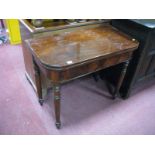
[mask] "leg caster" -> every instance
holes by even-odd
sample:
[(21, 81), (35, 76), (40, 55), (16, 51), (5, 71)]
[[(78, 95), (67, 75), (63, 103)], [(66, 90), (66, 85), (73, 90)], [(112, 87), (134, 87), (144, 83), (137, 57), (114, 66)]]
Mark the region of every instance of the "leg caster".
[(39, 99), (39, 102), (42, 107), (43, 105), (44, 99)]
[(127, 62), (124, 62), (123, 68), (119, 79), (118, 83), (114, 92), (112, 96), (114, 100), (117, 96), (118, 96), (120, 88), (124, 79), (127, 69), (127, 68), (129, 64), (129, 60), (125, 61)]
[(57, 129), (60, 129), (61, 127), (61, 123), (60, 122), (56, 122), (55, 124)]

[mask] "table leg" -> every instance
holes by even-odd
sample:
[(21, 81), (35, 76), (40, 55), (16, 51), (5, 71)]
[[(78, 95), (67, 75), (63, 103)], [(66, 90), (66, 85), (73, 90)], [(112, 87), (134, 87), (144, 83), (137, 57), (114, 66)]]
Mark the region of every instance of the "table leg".
[(123, 81), (127, 70), (127, 68), (129, 64), (129, 60), (128, 59), (125, 63), (124, 61), (123, 69), (122, 69), (120, 77), (117, 85), (115, 90), (114, 91), (113, 96), (112, 96), (114, 100), (118, 95), (119, 91)]
[(36, 82), (37, 92), (38, 98), (40, 105), (43, 105), (44, 100), (43, 97), (42, 92), (41, 79), (39, 67), (35, 64), (34, 63), (35, 75)]
[(55, 124), (58, 129), (60, 129), (61, 125), (60, 116), (60, 84), (54, 84), (53, 87), (54, 95), (54, 99), (55, 113), (56, 123)]

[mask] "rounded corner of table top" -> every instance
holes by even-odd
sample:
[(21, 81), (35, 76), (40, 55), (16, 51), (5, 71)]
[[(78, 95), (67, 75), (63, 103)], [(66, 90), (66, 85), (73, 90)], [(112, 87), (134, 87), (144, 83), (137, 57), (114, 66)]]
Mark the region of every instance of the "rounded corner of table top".
[[(57, 41), (55, 36), (51, 35), (49, 36), (45, 36), (41, 38), (33, 38), (25, 40), (25, 42), (29, 48), (30, 48), (32, 53), (35, 57), (39, 59), (40, 63), (46, 67), (47, 68), (53, 68), (58, 70), (63, 68), (72, 66), (78, 64), (79, 59), (76, 63), (73, 59), (73, 63), (72, 60), (70, 56), (69, 56), (69, 51), (66, 51), (68, 54), (63, 54), (67, 57), (66, 60), (63, 60), (62, 58), (63, 63), (59, 63), (60, 61), (58, 63), (47, 61), (43, 58), (43, 54), (47, 53), (46, 57), (49, 56), (53, 57), (53, 54), (50, 54), (51, 50), (49, 50), (50, 48), (57, 47), (59, 46), (60, 42)], [(96, 33), (97, 37), (101, 37), (101, 40), (102, 38), (104, 42), (102, 43), (106, 43), (106, 38), (108, 35), (107, 33), (106, 35), (106, 29), (109, 33), (109, 35), (116, 39), (116, 44), (118, 38), (118, 43), (122, 42), (126, 42), (129, 43), (128, 49), (133, 50), (133, 51), (137, 49), (139, 45), (139, 42), (135, 39), (130, 36), (129, 36), (118, 30), (113, 29), (113, 26), (109, 25), (109, 26), (101, 27), (100, 27), (97, 29), (86, 29), (86, 31), (91, 32), (92, 34)], [(60, 40), (62, 41), (73, 42), (73, 44), (76, 39), (83, 39), (83, 37), (86, 37), (86, 41), (87, 43), (87, 38), (89, 42), (89, 37), (91, 38), (91, 36), (87, 36), (86, 34), (82, 34), (85, 30), (84, 31), (79, 31), (73, 31), (73, 33), (71, 32), (68, 36), (67, 32), (66, 34), (60, 34), (59, 36), (63, 38), (64, 36), (62, 35), (66, 35), (65, 37), (69, 40)], [(95, 36), (94, 34), (92, 42), (93, 41), (96, 41)], [(80, 38), (78, 35), (86, 35)], [(79, 43), (83, 43), (83, 40), (80, 40)], [(102, 34), (99, 33), (102, 32), (103, 29), (104, 33)], [(121, 51), (126, 50), (124, 45), (124, 49)], [(57, 43), (52, 43), (52, 41), (54, 41)], [(65, 48), (65, 44), (63, 45), (62, 43), (62, 47), (64, 46)], [(59, 58), (54, 55), (56, 60), (56, 58)], [(107, 43), (111, 44), (110, 43), (108, 40)], [(84, 59), (81, 61), (80, 59), (80, 64)], [(77, 44), (77, 49), (79, 48)], [(47, 44), (48, 42), (48, 46), (46, 46)], [(70, 53), (71, 55), (74, 53)], [(58, 54), (56, 55), (59, 55), (59, 51)], [(95, 52), (94, 56), (96, 54)], [(46, 51), (45, 53), (43, 52)], [(79, 51), (82, 52), (84, 51)]]

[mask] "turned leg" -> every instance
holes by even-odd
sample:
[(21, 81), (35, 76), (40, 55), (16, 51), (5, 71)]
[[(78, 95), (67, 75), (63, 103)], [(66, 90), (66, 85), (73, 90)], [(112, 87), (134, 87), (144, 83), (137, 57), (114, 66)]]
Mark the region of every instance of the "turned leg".
[(127, 62), (124, 62), (123, 68), (121, 72), (121, 74), (116, 87), (114, 91), (113, 96), (112, 96), (114, 100), (118, 95), (119, 91), (123, 81), (127, 70), (127, 68), (129, 64), (129, 60), (125, 61)]
[(38, 98), (40, 105), (43, 105), (44, 100), (43, 97), (42, 92), (41, 79), (39, 67), (34, 63), (35, 74), (36, 84)]
[(55, 84), (53, 85), (54, 99), (55, 113), (56, 123), (55, 124), (58, 129), (60, 129), (61, 125), (60, 116), (60, 85), (59, 84)]

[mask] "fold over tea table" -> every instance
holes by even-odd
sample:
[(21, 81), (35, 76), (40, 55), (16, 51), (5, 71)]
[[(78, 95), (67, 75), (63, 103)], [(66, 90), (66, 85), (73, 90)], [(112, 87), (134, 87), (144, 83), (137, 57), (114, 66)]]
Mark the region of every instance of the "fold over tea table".
[(52, 84), (54, 96), (55, 113), (56, 121), (56, 127), (60, 128), (61, 124), (60, 117), (60, 98), (61, 94), (60, 87), (62, 83), (67, 82), (72, 80), (95, 72), (117, 64), (124, 63), (123, 68), (113, 96), (115, 98), (117, 95), (121, 85), (127, 68), (132, 55), (133, 51), (138, 48), (138, 42), (134, 39), (126, 35), (114, 28), (108, 24), (102, 24), (87, 28), (73, 29), (70, 31), (48, 36), (35, 39), (25, 40), (25, 46), (32, 55), (35, 68), (35, 74), (37, 81), (37, 85), (39, 101), (43, 105), (43, 101), (41, 87), (41, 78), (40, 73), (44, 74), (51, 82)]

